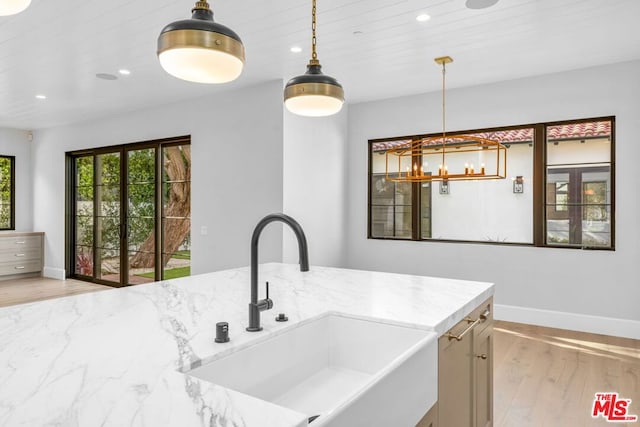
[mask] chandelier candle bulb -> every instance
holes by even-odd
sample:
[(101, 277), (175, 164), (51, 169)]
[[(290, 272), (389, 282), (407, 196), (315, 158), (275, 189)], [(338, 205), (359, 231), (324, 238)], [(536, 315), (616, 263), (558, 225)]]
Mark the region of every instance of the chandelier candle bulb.
[(474, 174), (474, 168), (473, 164), (471, 164), (469, 170), (470, 174)]
[(485, 165), (483, 164), (481, 164), (481, 174), (484, 175), (485, 173)]
[(465, 163), (465, 167), (464, 171), (465, 175), (468, 175), (469, 173), (469, 164), (467, 163)]

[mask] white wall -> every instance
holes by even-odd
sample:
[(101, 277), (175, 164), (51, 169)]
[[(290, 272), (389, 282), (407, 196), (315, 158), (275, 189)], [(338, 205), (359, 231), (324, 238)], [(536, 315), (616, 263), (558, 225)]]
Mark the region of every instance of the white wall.
[[(65, 152), (84, 148), (106, 146), (183, 135), (191, 135), (192, 152), (192, 274), (249, 265), (251, 231), (260, 218), (269, 213), (282, 211), (283, 202), (282, 163), (283, 154), (282, 81), (275, 81), (256, 86), (222, 93), (97, 121), (42, 130), (35, 133), (33, 155), (34, 193), (34, 229), (46, 232), (45, 257), (45, 274), (54, 278), (63, 276), (65, 243), (64, 224)], [(273, 226), (263, 232), (260, 262), (282, 260), (282, 246), (281, 227)], [(208, 235), (200, 235), (201, 226), (208, 227)]]
[(32, 188), (31, 151), (32, 145), (29, 139), (29, 132), (24, 130), (0, 128), (0, 155), (6, 155), (15, 156), (15, 227), (16, 231), (32, 231), (33, 224), (32, 205)]
[(640, 175), (636, 173), (640, 150), (637, 140), (640, 133), (640, 61), (625, 63), (447, 91), (448, 130), (459, 130), (612, 115), (616, 115), (616, 251), (601, 251), (452, 243), (367, 240), (367, 139), (438, 132), (438, 121), (426, 119), (441, 116), (440, 92), (351, 105), (349, 110), (347, 255), (348, 267), (489, 281), (497, 284), (495, 300), (513, 319), (543, 324), (546, 318), (559, 327), (640, 337), (640, 281), (636, 266), (640, 258), (640, 196)]
[[(304, 229), (309, 245), (310, 262), (314, 265), (333, 266), (341, 267), (345, 265), (345, 219), (346, 200), (345, 171), (347, 123), (348, 112), (346, 105), (339, 114), (329, 117), (311, 118), (294, 115), (285, 109), (284, 118), (284, 212), (298, 220)], [(294, 234), (286, 229), (283, 236), (283, 258), (285, 262), (298, 263), (298, 249)]]

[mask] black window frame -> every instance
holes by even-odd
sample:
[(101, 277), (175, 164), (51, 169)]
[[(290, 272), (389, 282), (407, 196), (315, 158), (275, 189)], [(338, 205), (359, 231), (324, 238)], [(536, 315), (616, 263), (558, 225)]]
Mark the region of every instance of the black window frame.
[(9, 175), (10, 183), (9, 182), (10, 189), (10, 206), (9, 223), (9, 227), (0, 227), (0, 231), (15, 231), (15, 156), (9, 155), (0, 155), (0, 158), (4, 159), (8, 159), (10, 163), (10, 177)]
[[(529, 243), (428, 238), (422, 238), (420, 227), (421, 203), (419, 193), (419, 182), (412, 183), (414, 196), (412, 206), (412, 236), (408, 238), (386, 237), (376, 237), (372, 235), (371, 185), (373, 173), (372, 146), (375, 143), (403, 140), (412, 140), (441, 135), (441, 133), (419, 134), (372, 139), (368, 140), (367, 147), (367, 239), (379, 240), (415, 241), (426, 242), (449, 243), (465, 243), (486, 245), (546, 247), (568, 249), (581, 249), (615, 251), (615, 219), (616, 169), (615, 165), (616, 121), (615, 115), (599, 117), (572, 119), (559, 121), (535, 123), (458, 131), (446, 132), (450, 135), (461, 135), (533, 128), (534, 132), (533, 141), (533, 177), (532, 182), (533, 206), (533, 242)], [(547, 185), (547, 128), (557, 126), (599, 121), (611, 121), (610, 146), (610, 177), (611, 181), (610, 246), (581, 246), (547, 243), (546, 191)]]

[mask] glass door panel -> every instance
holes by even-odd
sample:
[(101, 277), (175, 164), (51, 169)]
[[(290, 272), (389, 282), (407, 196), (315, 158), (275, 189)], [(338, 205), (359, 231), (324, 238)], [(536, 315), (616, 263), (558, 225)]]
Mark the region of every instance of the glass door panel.
[(163, 279), (168, 279), (186, 276), (190, 276), (190, 218), (176, 218), (172, 217), (163, 219), (163, 246), (162, 250), (163, 266), (162, 275)]
[(156, 148), (147, 148), (127, 151), (127, 245), (128, 251), (127, 264), (127, 284), (137, 284), (156, 281), (155, 257), (156, 251), (155, 227), (156, 209)]
[(547, 243), (572, 246), (607, 247), (611, 246), (611, 177), (610, 166), (579, 165), (574, 167), (548, 168), (547, 173), (547, 189), (546, 194), (547, 202), (546, 213)]
[(190, 170), (191, 164), (190, 145), (175, 145), (163, 148), (162, 198), (163, 202), (162, 217), (162, 279), (168, 279), (190, 275), (190, 257), (191, 253), (190, 242)]
[(420, 187), (421, 215), (420, 214), (421, 220), (421, 239), (428, 239), (432, 237), (431, 230), (431, 194), (433, 182), (424, 182), (420, 183)]
[(0, 229), (11, 229), (15, 224), (14, 218), (15, 214), (12, 211), (13, 200), (16, 196), (11, 192), (13, 191), (12, 184), (15, 180), (14, 178), (5, 178), (14, 176), (14, 160), (9, 157), (2, 156), (0, 159), (0, 177), (6, 177), (0, 181)]
[(124, 229), (121, 216), (121, 200), (120, 181), (121, 157), (119, 152), (95, 155), (95, 175), (97, 179), (95, 187), (95, 229), (94, 233), (95, 239), (95, 263), (96, 267), (95, 278), (110, 282), (121, 283), (120, 247)]
[(611, 174), (610, 167), (603, 167), (596, 170), (586, 169), (582, 171), (581, 177), (582, 187), (582, 244), (585, 246), (596, 246), (611, 247), (611, 182), (610, 178)]
[(94, 266), (94, 253), (93, 249), (94, 241), (94, 160), (93, 156), (76, 157), (74, 167), (75, 171), (74, 184), (74, 220), (75, 224), (74, 231), (75, 261), (74, 265), (75, 269), (75, 273), (84, 276), (93, 276)]

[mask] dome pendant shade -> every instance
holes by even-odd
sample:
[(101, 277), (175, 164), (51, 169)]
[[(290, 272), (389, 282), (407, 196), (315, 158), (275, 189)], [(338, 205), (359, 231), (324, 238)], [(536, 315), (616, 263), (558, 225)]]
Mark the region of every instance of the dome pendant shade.
[(200, 83), (224, 83), (232, 81), (239, 77), (243, 69), (245, 58), (244, 47), (240, 38), (236, 33), (227, 27), (213, 21), (213, 14), (207, 3), (198, 1), (192, 12), (192, 18), (171, 23), (164, 28), (158, 38), (158, 47), (157, 54), (162, 67), (167, 73), (184, 80)]
[(31, 0), (0, 0), (0, 16), (7, 16), (17, 14), (23, 11), (30, 6)]
[(285, 87), (284, 94), (285, 105), (290, 112), (304, 116), (318, 117), (327, 116), (338, 113), (341, 109), (344, 102), (344, 91), (341, 85), (333, 78), (322, 73), (320, 64), (309, 64), (305, 74), (292, 78)]

